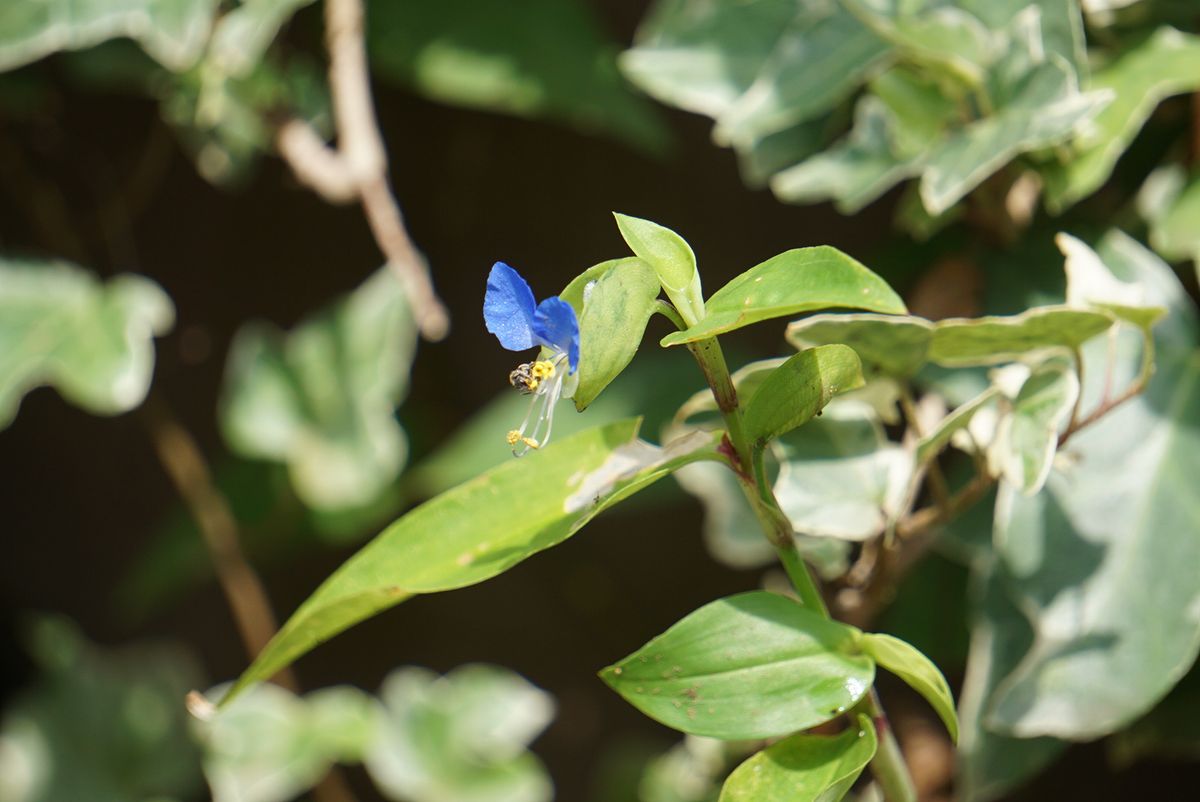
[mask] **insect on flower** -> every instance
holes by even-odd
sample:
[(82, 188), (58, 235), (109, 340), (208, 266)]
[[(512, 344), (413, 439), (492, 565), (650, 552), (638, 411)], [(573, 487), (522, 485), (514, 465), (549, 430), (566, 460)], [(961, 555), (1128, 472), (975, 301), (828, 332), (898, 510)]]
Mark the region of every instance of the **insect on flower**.
[(549, 352), (548, 357), (519, 365), (509, 376), (509, 382), (520, 391), (533, 396), (528, 413), (520, 427), (507, 433), (507, 440), (517, 457), (545, 445), (550, 438), (554, 408), (561, 395), (566, 377), (577, 370), (579, 358), (579, 327), (574, 308), (557, 296), (546, 298), (539, 305), (526, 281), (512, 268), (503, 262), (496, 262), (489, 273), (483, 311), (487, 330), (496, 335), (504, 349), (520, 352), (540, 345)]

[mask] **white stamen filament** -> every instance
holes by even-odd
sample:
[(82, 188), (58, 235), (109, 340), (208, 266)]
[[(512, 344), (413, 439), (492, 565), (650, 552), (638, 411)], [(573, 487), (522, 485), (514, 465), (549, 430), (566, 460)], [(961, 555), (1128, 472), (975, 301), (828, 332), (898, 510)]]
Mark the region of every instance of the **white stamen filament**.
[[(550, 439), (555, 408), (560, 397), (567, 371), (562, 364), (566, 359), (566, 354), (558, 354), (553, 359), (555, 370), (553, 376), (540, 384), (534, 395), (524, 420), (517, 431), (517, 438), (513, 445), (513, 455), (520, 457), (527, 453), (532, 448), (539, 448), (545, 445)], [(533, 428), (529, 429), (532, 420)]]

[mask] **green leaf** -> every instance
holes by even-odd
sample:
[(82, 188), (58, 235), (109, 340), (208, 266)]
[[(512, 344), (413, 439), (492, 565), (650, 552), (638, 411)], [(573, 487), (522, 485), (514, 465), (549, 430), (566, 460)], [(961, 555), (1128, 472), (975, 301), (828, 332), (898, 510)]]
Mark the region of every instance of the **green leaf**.
[(382, 2), (368, 4), (367, 37), (374, 76), (406, 86), (436, 101), (528, 118), (546, 118), (564, 123), (584, 132), (604, 132), (641, 149), (654, 152), (663, 150), (670, 137), (654, 108), (627, 85), (617, 69), (618, 48), (589, 4), (575, 0), (526, 0), (516, 5), (496, 1), (448, 0), (435, 3)]
[(762, 750), (744, 762), (732, 772), (722, 787), (719, 802), (837, 802), (843, 798), (875, 754), (877, 743), (874, 728), (869, 718), (860, 715), (857, 727), (851, 727), (835, 736), (796, 734)]
[(779, 460), (779, 471), (774, 483), (774, 491), (781, 508), (798, 532), (817, 537), (862, 541), (881, 534), (902, 514), (915, 466), (911, 452), (888, 440), (876, 413), (864, 402), (841, 398), (830, 404), (823, 415), (776, 441), (774, 450)]
[(932, 155), (921, 181), (921, 198), (928, 212), (935, 216), (947, 210), (994, 172), (1019, 154), (1057, 144), (1068, 138), (1081, 123), (1096, 115), (1112, 97), (1104, 92), (1080, 93), (1073, 69), (1060, 57), (1053, 53), (1048, 61), (1036, 66), (1020, 84), (1014, 96), (991, 115), (963, 127)]
[(262, 323), (242, 328), (231, 347), (220, 411), (223, 431), (232, 448), (242, 455), (285, 463), (298, 496), (311, 507), (326, 509), (346, 508), (371, 502), (398, 477), (408, 451), (404, 433), (395, 417), (395, 408), (406, 394), (409, 370), (416, 344), (416, 331), (402, 286), (391, 271), (384, 267), (349, 295), (286, 334)]
[(958, 724), (953, 696), (945, 677), (932, 661), (909, 643), (886, 634), (865, 633), (862, 640), (862, 647), (879, 665), (900, 677), (930, 703), (944, 723), (953, 740), (958, 740)]
[(1108, 742), (1110, 760), (1118, 767), (1126, 767), (1141, 760), (1171, 760), (1194, 761), (1200, 758), (1200, 724), (1194, 712), (1200, 708), (1200, 668), (1194, 667), (1181, 681), (1155, 708), (1124, 730), (1115, 734)]
[(1107, 312), (1143, 330), (1149, 330), (1168, 310), (1164, 307), (1144, 302), (1145, 290), (1142, 286), (1119, 281), (1091, 248), (1081, 241), (1064, 233), (1059, 233), (1054, 240), (1065, 258), (1065, 270), (1067, 277), (1067, 305), (1083, 308), (1091, 308)]
[(23, 395), (40, 385), (52, 385), (69, 401), (95, 414), (114, 415), (133, 409), (142, 402), (151, 384), (155, 357), (153, 339), (166, 333), (174, 323), (174, 310), (170, 300), (157, 284), (140, 276), (121, 275), (103, 283), (87, 271), (63, 262), (37, 262), (0, 259), (0, 430), (12, 422)]
[(746, 405), (744, 416), (746, 434), (751, 441), (760, 445), (809, 421), (838, 393), (863, 386), (860, 360), (851, 348), (843, 345), (828, 345), (805, 350), (793, 356), (768, 375)]
[(604, 273), (586, 292), (586, 300), (579, 318), (580, 338), (579, 382), (573, 394), (573, 400), (578, 411), (583, 411), (631, 362), (639, 347), (648, 321), (654, 310), (659, 291), (659, 282), (652, 269), (639, 259), (622, 260)]
[(902, 301), (883, 279), (852, 258), (832, 247), (820, 246), (790, 250), (771, 258), (736, 277), (710, 297), (705, 304), (705, 319), (684, 331), (671, 334), (661, 340), (663, 347), (698, 341), (765, 320), (819, 310), (840, 307), (892, 314), (903, 314), (907, 311)]
[(704, 308), (700, 278), (697, 268), (695, 256), (687, 242), (675, 232), (651, 221), (625, 215), (614, 213), (618, 227), (627, 244), (639, 258), (652, 267), (661, 285), (686, 322), (693, 323), (704, 316)]
[(509, 670), (487, 665), (460, 666), (443, 677), (423, 669), (405, 667), (389, 674), (381, 688), (380, 722), (364, 761), (369, 774), (388, 798), (423, 800), (462, 800), (472, 802), (549, 802), (552, 788), (544, 767), (526, 747), (551, 722), (555, 706), (550, 696)]
[(1117, 59), (1094, 75), (1090, 85), (1093, 90), (1113, 92), (1114, 100), (1099, 112), (1073, 142), (1076, 152), (1062, 162), (1044, 170), (1047, 207), (1056, 214), (1100, 188), (1111, 173), (1114, 166), (1160, 102), (1170, 96), (1200, 88), (1200, 38), (1165, 26), (1140, 44), (1121, 53)]
[(889, 0), (871, 2), (863, 0), (847, 0), (846, 4), (859, 18), (898, 48), (904, 57), (922, 66), (930, 66), (969, 85), (976, 85), (982, 82), (990, 54), (990, 32), (976, 16), (952, 5), (941, 4), (937, 6), (917, 9), (903, 3)]
[[(625, 421), (575, 434), (517, 460), (511, 460), (419, 506), (396, 521), (330, 576), (297, 610), (232, 688), (227, 700), (252, 683), (266, 679), (317, 645), (351, 626), (418, 593), (431, 593), (472, 585), (495, 576), (536, 553), (564, 541), (602, 511), (681, 466), (694, 460), (716, 458), (720, 433), (685, 438), (660, 449), (636, 438), (637, 421)], [(519, 506), (519, 515), (507, 514)]]
[(1161, 217), (1151, 222), (1150, 235), (1150, 242), (1156, 251), (1165, 258), (1174, 261), (1178, 260), (1195, 259), (1200, 255), (1200, 235), (1198, 231), (1200, 220), (1200, 180), (1193, 179), (1183, 188), (1170, 206)]
[(112, 38), (128, 37), (136, 40), (150, 56), (169, 69), (179, 72), (191, 67), (199, 57), (207, 39), (219, 0), (14, 0), (0, 4), (0, 71), (12, 69), (37, 60), (60, 50), (78, 50), (92, 47)]
[(1027, 495), (1039, 492), (1047, 479), (1057, 450), (1059, 430), (1067, 420), (1079, 395), (1079, 380), (1072, 366), (1058, 361), (1051, 361), (1035, 369), (1023, 383), (1012, 403), (1011, 411), (1000, 418), (993, 447), (996, 461), (1004, 479)]
[(923, 465), (938, 454), (951, 440), (954, 434), (967, 426), (976, 413), (999, 396), (999, 388), (991, 386), (967, 402), (961, 405), (939, 422), (935, 428), (918, 441), (916, 451), (916, 460), (919, 465)]
[(222, 15), (214, 24), (207, 60), (227, 75), (243, 76), (251, 72), (259, 63), (281, 29), (299, 9), (312, 4), (315, 0), (242, 0), (239, 4)]
[(970, 319), (957, 318), (940, 321), (935, 325), (929, 356), (931, 361), (949, 367), (998, 364), (1018, 359), (1023, 355), (1040, 349), (1057, 348), (1073, 349), (1111, 327), (1113, 319), (1107, 314), (1058, 306), (1035, 307), (1016, 316), (992, 316)]
[[(1029, 498), (1008, 490), (997, 500), (996, 541), (1010, 591), (1035, 625), (1036, 639), (1020, 664), (997, 690), (986, 719), (992, 728), (1021, 737), (1048, 735), (1071, 739), (1094, 739), (1126, 725), (1158, 702), (1193, 663), (1200, 648), (1200, 624), (1194, 612), (1200, 607), (1200, 540), (1189, 534), (1200, 530), (1200, 506), (1193, 491), (1193, 478), (1200, 473), (1200, 366), (1195, 355), (1200, 336), (1195, 308), (1167, 265), (1125, 237), (1111, 234), (1100, 242), (1096, 253), (1119, 279), (1144, 285), (1149, 303), (1170, 308), (1172, 313), (1155, 329), (1158, 369), (1145, 392), (1071, 438), (1072, 461), (1052, 471), (1043, 492)], [(1094, 408), (1108, 387), (1109, 343), (1098, 342), (1085, 349), (1083, 410)], [(1141, 336), (1129, 330), (1117, 339), (1110, 387), (1123, 388), (1139, 370)]]
[(727, 739), (768, 738), (818, 725), (845, 712), (867, 693), (874, 679), (874, 663), (858, 651), (859, 630), (824, 618), (790, 598), (755, 590), (716, 601), (693, 612), (633, 654), (601, 672), (601, 677), (635, 707), (663, 724), (688, 733)]
[(818, 314), (790, 324), (786, 335), (789, 343), (798, 348), (838, 343), (848, 345), (858, 354), (863, 363), (877, 368), (884, 373), (897, 377), (911, 377), (925, 364), (934, 326), (930, 322), (918, 317), (876, 315), (867, 313), (857, 314)]

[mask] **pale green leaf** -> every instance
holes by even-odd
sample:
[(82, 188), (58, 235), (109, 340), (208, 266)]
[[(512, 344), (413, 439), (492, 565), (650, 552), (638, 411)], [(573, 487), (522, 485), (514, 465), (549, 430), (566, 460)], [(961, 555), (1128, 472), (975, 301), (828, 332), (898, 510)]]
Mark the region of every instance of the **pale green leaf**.
[(883, 279), (852, 258), (832, 247), (818, 246), (790, 250), (771, 258), (736, 277), (710, 297), (705, 304), (705, 318), (696, 325), (663, 338), (661, 345), (668, 346), (697, 341), (765, 320), (824, 309), (841, 307), (893, 314), (903, 314), (907, 311), (902, 301)]
[(653, 106), (625, 83), (617, 68), (618, 47), (591, 6), (578, 0), (524, 0), (520, 3), (443, 0), (436, 2), (369, 2), (366, 30), (374, 76), (406, 86), (436, 101), (528, 118), (545, 118), (559, 121), (582, 131), (606, 133), (645, 150), (662, 151), (669, 137)]
[(1200, 722), (1194, 713), (1200, 706), (1200, 668), (1194, 666), (1186, 677), (1152, 710), (1126, 729), (1115, 734), (1108, 742), (1110, 760), (1118, 767), (1125, 767), (1142, 760), (1166, 760), (1195, 761), (1200, 758)]
[(931, 361), (949, 367), (998, 364), (1015, 360), (1030, 352), (1048, 348), (1073, 349), (1111, 327), (1113, 319), (1105, 314), (1059, 306), (1035, 307), (1015, 316), (991, 316), (971, 319), (957, 318), (942, 320), (935, 324), (929, 355)]
[(773, 737), (826, 722), (849, 709), (869, 690), (874, 678), (874, 663), (859, 652), (857, 629), (824, 618), (790, 598), (756, 590), (712, 602), (684, 618), (629, 657), (601, 672), (602, 678), (636, 708), (668, 726), (688, 733), (728, 739)]
[(779, 471), (774, 484), (774, 492), (783, 511), (798, 532), (812, 536), (860, 541), (879, 535), (901, 514), (915, 466), (911, 453), (888, 440), (873, 410), (863, 402), (839, 399), (827, 406), (824, 414), (777, 441), (775, 452), (779, 459)]
[(206, 60), (226, 74), (240, 76), (246, 75), (256, 67), (282, 28), (299, 9), (312, 4), (315, 0), (242, 0), (239, 4), (222, 15), (214, 26)]
[(0, 5), (0, 71), (16, 68), (61, 50), (78, 50), (92, 47), (112, 38), (127, 37), (136, 40), (150, 56), (172, 71), (183, 71), (192, 66), (202, 53), (219, 0), (8, 0)]
[(1167, 259), (1175, 261), (1200, 258), (1200, 180), (1193, 179), (1183, 188), (1162, 216), (1152, 221), (1150, 231), (1150, 243), (1158, 253)]
[[(715, 458), (719, 435), (698, 434), (659, 448), (636, 438), (637, 421), (626, 421), (584, 431), (497, 467), (429, 501), (401, 517), (337, 570), (301, 605), (233, 687), (228, 698), (254, 682), (268, 678), (317, 645), (353, 625), (416, 594), (456, 589), (489, 579), (538, 552), (562, 542), (605, 509), (692, 460)], [(514, 504), (520, 504), (522, 515), (505, 514)]]
[(911, 644), (887, 634), (869, 633), (863, 635), (862, 647), (880, 666), (899, 676), (930, 703), (943, 721), (953, 740), (958, 740), (958, 724), (953, 696), (945, 677), (933, 662)]
[(1122, 320), (1142, 329), (1150, 329), (1167, 311), (1165, 307), (1145, 303), (1145, 289), (1139, 285), (1118, 281), (1088, 245), (1064, 232), (1056, 236), (1056, 244), (1065, 257), (1064, 267), (1067, 277), (1067, 305), (1083, 308), (1092, 308), (1108, 312)]
[(790, 324), (786, 335), (789, 342), (797, 348), (839, 343), (847, 345), (855, 350), (864, 364), (875, 367), (888, 375), (906, 377), (913, 375), (925, 364), (934, 326), (928, 321), (918, 317), (877, 315), (866, 313), (816, 315)]
[(395, 408), (405, 395), (417, 335), (403, 287), (390, 270), (383, 268), (350, 294), (285, 335), (267, 324), (243, 327), (231, 347), (220, 412), (223, 430), (230, 445), (242, 455), (286, 463), (296, 493), (311, 507), (329, 509), (344, 508), (369, 503), (396, 479), (408, 451), (404, 433), (395, 417)]
[(996, 398), (1000, 390), (993, 385), (957, 408), (938, 423), (935, 428), (919, 439), (916, 450), (916, 462), (922, 465), (934, 457), (950, 442), (956, 433), (969, 425), (975, 414)]
[[(1022, 737), (1049, 735), (1073, 739), (1093, 739), (1126, 725), (1157, 702), (1189, 668), (1200, 647), (1200, 541), (1189, 534), (1200, 530), (1200, 505), (1196, 504), (1191, 481), (1200, 471), (1200, 364), (1196, 360), (1198, 336), (1196, 310), (1168, 267), (1124, 236), (1112, 235), (1101, 241), (1096, 253), (1120, 280), (1144, 285), (1149, 303), (1170, 308), (1172, 313), (1155, 329), (1158, 369), (1144, 395), (1126, 403), (1070, 440), (1071, 460), (1052, 471), (1044, 491), (1030, 498), (1006, 491), (997, 502), (996, 540), (1011, 591), (1036, 625), (1037, 638), (1018, 667), (997, 690), (986, 719), (990, 727)], [(1092, 409), (1105, 393), (1109, 348), (1100, 341), (1085, 349), (1083, 410)], [(1117, 342), (1112, 387), (1124, 387), (1138, 370), (1141, 337), (1128, 331)]]
[(905, 58), (919, 65), (930, 67), (956, 77), (968, 86), (981, 83), (991, 59), (992, 33), (975, 15), (953, 5), (942, 4), (917, 8), (898, 0), (845, 0), (845, 5), (865, 23), (898, 48)]
[(1012, 409), (1000, 418), (991, 454), (1004, 479), (1027, 495), (1039, 492), (1048, 477), (1057, 448), (1059, 430), (1066, 422), (1079, 395), (1079, 380), (1072, 366), (1053, 359), (1033, 370), (1012, 402)]
[(691, 325), (704, 316), (704, 308), (700, 275), (697, 269), (695, 256), (687, 242), (675, 232), (656, 223), (622, 214), (614, 213), (618, 227), (625, 241), (638, 257), (652, 268), (663, 288), (683, 319)]
[(1113, 92), (1114, 100), (1099, 112), (1080, 132), (1073, 144), (1077, 152), (1061, 163), (1045, 168), (1046, 202), (1051, 211), (1059, 212), (1098, 189), (1110, 175), (1115, 164), (1161, 101), (1175, 94), (1193, 91), (1200, 86), (1200, 37), (1182, 33), (1172, 28), (1162, 28), (1142, 43), (1124, 52), (1112, 63), (1095, 73), (1090, 84), (1092, 90)]
[(725, 781), (718, 802), (839, 802), (874, 756), (877, 746), (875, 731), (869, 718), (860, 715), (857, 727), (850, 727), (836, 736), (796, 734), (762, 750), (736, 768)]
[(143, 401), (151, 383), (154, 364), (154, 337), (164, 335), (174, 323), (174, 310), (170, 300), (157, 284), (141, 276), (121, 275), (103, 283), (91, 273), (64, 262), (35, 262), (0, 259), (0, 430), (14, 419), (23, 395), (41, 385), (52, 385), (69, 401), (95, 414), (114, 415), (133, 409)]
[(853, 349), (843, 345), (827, 345), (804, 350), (790, 358), (767, 376), (745, 406), (744, 418), (747, 437), (754, 443), (761, 445), (811, 420), (836, 394), (863, 386), (861, 364)]
[(585, 301), (579, 316), (580, 340), (579, 380), (572, 398), (578, 411), (582, 411), (628, 366), (639, 348), (648, 321), (654, 310), (655, 301), (659, 293), (659, 283), (653, 271), (641, 259), (620, 260), (584, 292)]
[(409, 800), (454, 800), (458, 802), (549, 802), (552, 787), (543, 766), (526, 748), (553, 718), (554, 704), (548, 695), (514, 673), (494, 666), (467, 664), (441, 677), (424, 669), (406, 668), (393, 671), (384, 681), (380, 694), (380, 722), (364, 761), (369, 775), (389, 798)]

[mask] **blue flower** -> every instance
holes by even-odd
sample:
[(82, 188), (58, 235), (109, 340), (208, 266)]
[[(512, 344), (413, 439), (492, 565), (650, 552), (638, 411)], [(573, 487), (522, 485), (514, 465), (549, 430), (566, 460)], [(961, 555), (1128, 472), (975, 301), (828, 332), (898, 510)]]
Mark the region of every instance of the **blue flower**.
[(579, 328), (575, 310), (558, 296), (549, 297), (537, 305), (529, 285), (514, 269), (502, 262), (496, 262), (489, 273), (484, 304), (484, 318), (487, 330), (496, 335), (505, 350), (522, 351), (540, 345), (558, 353), (567, 354), (571, 374), (577, 369), (579, 357)]
[(549, 352), (549, 357), (520, 365), (510, 373), (509, 382), (523, 392), (534, 395), (529, 411), (520, 427), (509, 432), (506, 439), (517, 456), (541, 447), (549, 440), (554, 409), (562, 393), (564, 379), (569, 371), (563, 369), (564, 361), (572, 375), (577, 371), (579, 359), (579, 325), (574, 309), (559, 297), (552, 296), (537, 304), (529, 286), (515, 270), (503, 262), (496, 262), (489, 273), (483, 308), (486, 329), (497, 336), (504, 349), (520, 352), (540, 345)]

